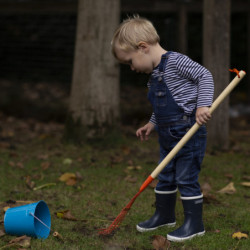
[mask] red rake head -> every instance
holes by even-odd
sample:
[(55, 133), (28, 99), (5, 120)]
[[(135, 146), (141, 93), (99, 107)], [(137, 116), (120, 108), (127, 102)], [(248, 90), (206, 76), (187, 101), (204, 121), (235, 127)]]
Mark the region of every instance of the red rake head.
[(120, 213), (116, 218), (111, 224), (108, 228), (104, 229), (99, 229), (99, 235), (110, 235), (115, 229), (119, 227), (119, 226), (130, 209), (132, 205), (136, 199), (140, 194), (141, 192), (145, 190), (148, 185), (155, 179), (150, 175), (145, 181), (140, 188), (139, 192), (135, 195), (127, 205), (128, 206), (124, 207)]
[(99, 229), (99, 235), (110, 235), (115, 229), (119, 227), (119, 226), (130, 209), (135, 200), (139, 195), (141, 192), (140, 190), (131, 200), (127, 205), (128, 206), (124, 207), (120, 213), (116, 218), (110, 225), (108, 228), (104, 229)]

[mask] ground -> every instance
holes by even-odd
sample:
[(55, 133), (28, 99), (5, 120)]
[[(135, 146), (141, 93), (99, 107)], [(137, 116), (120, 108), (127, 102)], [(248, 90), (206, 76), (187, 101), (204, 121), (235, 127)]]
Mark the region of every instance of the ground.
[[(135, 129), (146, 121), (147, 112), (143, 100), (145, 92), (140, 88), (126, 90), (131, 91), (130, 96), (141, 97), (140, 101), (128, 102), (128, 97), (122, 94), (123, 101), (131, 105), (122, 107), (124, 113), (120, 129), (109, 133), (101, 139), (84, 141), (81, 145), (68, 144), (63, 141), (64, 126), (63, 115), (56, 112), (60, 108), (48, 97), (52, 94), (55, 101), (57, 91), (62, 105), (67, 106), (67, 97), (58, 90), (49, 92), (49, 87), (40, 86), (26, 89), (30, 92), (26, 97), (27, 102), (32, 95), (35, 100), (42, 100), (52, 107), (50, 119), (45, 119), (46, 115), (44, 108), (40, 102), (41, 114), (42, 119), (36, 114), (32, 116), (26, 111), (26, 115), (17, 115), (17, 111), (7, 112), (6, 106), (0, 114), (0, 155), (0, 184), (1, 188), (0, 197), (0, 217), (1, 225), (0, 235), (1, 239), (0, 248), (10, 244), (20, 247), (35, 249), (186, 249), (248, 249), (249, 240), (243, 237), (239, 240), (231, 238), (236, 231), (249, 235), (250, 215), (249, 207), (250, 203), (249, 188), (246, 184), (250, 182), (250, 141), (249, 116), (243, 116), (231, 119), (230, 140), (230, 148), (226, 151), (208, 151), (203, 162), (200, 180), (204, 195), (204, 222), (206, 230), (206, 236), (183, 243), (170, 243), (165, 240), (165, 236), (171, 229), (161, 229), (148, 233), (142, 234), (136, 231), (135, 224), (150, 217), (154, 210), (154, 183), (143, 192), (136, 200), (131, 209), (118, 229), (109, 236), (102, 236), (98, 235), (98, 229), (108, 227), (125, 206), (139, 190), (140, 186), (157, 165), (158, 157), (158, 148), (157, 137), (154, 133), (148, 142), (142, 143), (135, 137)], [(39, 240), (34, 238), (8, 243), (18, 237), (4, 234), (3, 229), (4, 211), (8, 207), (35, 202), (43, 199), (49, 207), (52, 221), (51, 234), (46, 240)], [(180, 198), (178, 198), (176, 211), (178, 227), (182, 222), (183, 214)], [(58, 232), (61, 237), (53, 237), (54, 230)], [(225, 191), (218, 192), (229, 184)], [(44, 93), (44, 98), (37, 98)], [(23, 107), (17, 107), (20, 111)]]

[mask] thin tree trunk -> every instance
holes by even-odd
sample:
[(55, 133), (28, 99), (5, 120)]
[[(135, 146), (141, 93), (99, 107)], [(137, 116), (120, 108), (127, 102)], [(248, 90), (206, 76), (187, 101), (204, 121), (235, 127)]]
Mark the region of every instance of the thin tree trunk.
[[(219, 95), (228, 84), (230, 80), (228, 71), (230, 63), (230, 12), (231, 4), (230, 0), (222, 0), (218, 1), (214, 0), (204, 0), (203, 13), (203, 61), (204, 65), (210, 70), (213, 75), (215, 84), (215, 98)], [(229, 145), (229, 98), (226, 99), (215, 112), (211, 121), (208, 125), (208, 147), (217, 147), (223, 149), (227, 149)]]

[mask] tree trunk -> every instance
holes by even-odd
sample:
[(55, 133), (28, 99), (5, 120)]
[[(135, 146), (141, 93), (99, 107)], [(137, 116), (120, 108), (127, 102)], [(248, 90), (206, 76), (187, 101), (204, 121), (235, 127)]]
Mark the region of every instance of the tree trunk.
[[(247, 71), (245, 72), (249, 73), (247, 75), (247, 82), (250, 82), (250, 76), (249, 78), (250, 68), (250, 31), (249, 33), (250, 27), (250, 12), (248, 12), (247, 17), (247, 31), (248, 29), (247, 36)], [(250, 106), (250, 87), (249, 85), (247, 86), (248, 92), (248, 103)], [(249, 3), (250, 5), (250, 0)]]
[(78, 121), (83, 127), (88, 128), (88, 133), (94, 134), (105, 131), (105, 127), (113, 125), (116, 123), (119, 117), (119, 68), (111, 53), (111, 41), (113, 34), (119, 23), (120, 13), (120, 1), (114, 0), (79, 0), (78, 10), (77, 31), (75, 52), (73, 76), (70, 100), (70, 112), (74, 122)]
[(178, 48), (181, 53), (186, 54), (187, 54), (188, 41), (187, 32), (188, 34), (187, 30), (188, 24), (187, 26), (188, 20), (186, 6), (185, 2), (184, 4), (180, 4), (180, 6), (178, 10)]
[[(230, 53), (230, 11), (231, 5), (230, 0), (222, 0), (218, 1), (214, 0), (204, 0), (203, 9), (203, 64), (210, 70), (214, 77), (215, 89), (214, 100), (223, 91), (230, 81), (229, 77)], [(223, 149), (227, 149), (229, 145), (229, 98), (226, 98), (213, 115), (213, 117), (208, 125), (208, 147), (214, 147)]]

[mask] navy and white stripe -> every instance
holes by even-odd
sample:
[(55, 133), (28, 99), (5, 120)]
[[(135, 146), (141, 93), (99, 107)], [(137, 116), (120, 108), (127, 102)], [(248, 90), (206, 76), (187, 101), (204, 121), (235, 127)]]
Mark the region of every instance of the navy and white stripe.
[[(212, 75), (207, 69), (191, 59), (187, 56), (176, 52), (173, 52), (169, 55), (168, 60), (163, 73), (159, 71), (159, 67), (157, 67), (153, 70), (152, 75), (154, 77), (163, 76), (168, 88), (177, 104), (182, 108), (187, 115), (191, 114), (195, 108), (202, 107), (209, 107), (212, 105), (214, 89), (214, 84)], [(149, 121), (156, 124), (155, 117), (153, 113)], [(148, 82), (148, 86), (150, 89), (150, 85)]]

